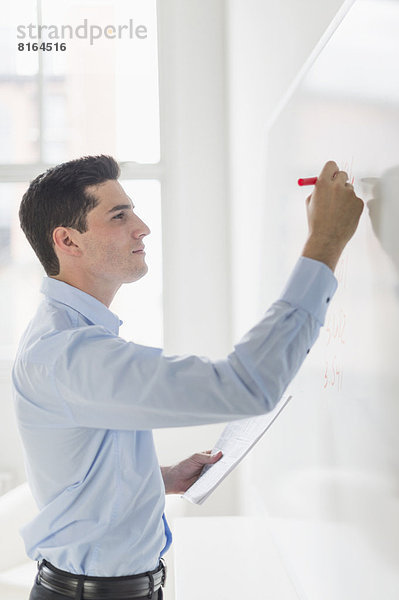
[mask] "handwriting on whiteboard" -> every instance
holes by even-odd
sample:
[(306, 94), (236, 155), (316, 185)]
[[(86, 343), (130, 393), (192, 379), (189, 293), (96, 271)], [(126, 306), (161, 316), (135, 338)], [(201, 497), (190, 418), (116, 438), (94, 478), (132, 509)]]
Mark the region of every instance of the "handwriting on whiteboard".
[(324, 382), (323, 389), (330, 388), (334, 388), (338, 391), (341, 391), (342, 388), (343, 374), (342, 362), (335, 354), (332, 359), (325, 361)]
[(335, 300), (327, 313), (324, 329), (325, 348), (324, 353), (324, 367), (322, 375), (322, 386), (324, 390), (341, 391), (343, 384), (343, 373), (344, 369), (343, 358), (343, 352), (346, 343), (347, 323), (347, 314), (343, 307), (342, 300), (342, 293), (346, 288), (348, 268), (348, 257), (345, 253), (341, 258), (337, 265), (335, 275), (338, 281), (339, 286)]
[(327, 314), (325, 325), (325, 331), (327, 335), (326, 346), (328, 346), (335, 341), (342, 344), (345, 344), (345, 333), (347, 316), (341, 307), (339, 310), (334, 310), (329, 314)]

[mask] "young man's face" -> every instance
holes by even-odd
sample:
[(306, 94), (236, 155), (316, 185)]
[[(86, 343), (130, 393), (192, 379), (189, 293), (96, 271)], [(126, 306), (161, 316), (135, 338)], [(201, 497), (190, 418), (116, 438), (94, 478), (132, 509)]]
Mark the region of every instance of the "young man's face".
[(144, 245), (143, 238), (151, 232), (146, 224), (134, 213), (132, 202), (117, 180), (108, 180), (102, 184), (87, 187), (86, 191), (99, 199), (99, 204), (87, 214), (87, 220), (88, 230), (79, 236), (82, 253), (83, 267), (88, 279), (103, 280), (105, 285), (120, 285), (138, 280), (147, 272), (148, 268), (145, 259)]

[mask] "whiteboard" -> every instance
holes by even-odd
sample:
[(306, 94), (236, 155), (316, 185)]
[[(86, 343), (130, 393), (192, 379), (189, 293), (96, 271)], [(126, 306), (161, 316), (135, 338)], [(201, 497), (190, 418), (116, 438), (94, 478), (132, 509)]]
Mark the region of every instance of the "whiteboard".
[[(265, 307), (279, 295), (303, 247), (307, 234), (305, 199), (312, 189), (297, 186), (298, 177), (317, 176), (325, 162), (331, 159), (348, 172), (358, 194), (366, 203), (357, 232), (344, 251), (335, 272), (339, 285), (319, 338), (289, 389), (294, 398), (274, 428), (255, 450), (246, 473), (251, 510), (266, 512), (274, 518), (304, 519), (310, 522), (335, 522), (356, 528), (359, 538), (375, 559), (376, 587), (356, 588), (363, 598), (399, 598), (399, 518), (399, 0), (358, 0), (347, 4), (348, 11), (327, 42), (320, 48), (295, 88), (276, 113), (268, 131), (262, 272), (266, 274), (260, 300)], [(385, 595), (380, 596), (379, 564), (382, 572), (392, 568), (393, 578)], [(346, 598), (344, 588), (332, 590), (332, 597)]]

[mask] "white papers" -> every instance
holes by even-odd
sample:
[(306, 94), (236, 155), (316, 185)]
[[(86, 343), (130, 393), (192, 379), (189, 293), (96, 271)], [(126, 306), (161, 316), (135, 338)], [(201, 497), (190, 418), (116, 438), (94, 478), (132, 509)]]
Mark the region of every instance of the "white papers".
[(235, 467), (244, 457), (257, 442), (274, 421), (278, 415), (293, 396), (287, 396), (279, 401), (273, 410), (265, 414), (251, 418), (234, 421), (228, 424), (223, 431), (212, 451), (212, 455), (222, 450), (223, 454), (222, 458), (214, 464), (205, 466), (201, 475), (197, 481), (181, 496), (193, 503), (202, 504), (221, 482)]

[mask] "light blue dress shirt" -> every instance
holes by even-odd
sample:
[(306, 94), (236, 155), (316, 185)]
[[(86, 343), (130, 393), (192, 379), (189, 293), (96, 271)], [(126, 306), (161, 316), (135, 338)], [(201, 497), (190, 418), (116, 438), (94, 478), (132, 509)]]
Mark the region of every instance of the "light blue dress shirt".
[(16, 413), (23, 444), (27, 478), (39, 510), (38, 515), (21, 529), (28, 556), (34, 560), (46, 559), (58, 568), (77, 574), (108, 577), (135, 574), (154, 569), (171, 542), (171, 534), (164, 515), (165, 489), (153, 442), (152, 429), (223, 422), (261, 414), (273, 408), (296, 373), (317, 337), (329, 303), (338, 285), (331, 270), (321, 262), (301, 256), (279, 300), (272, 305), (262, 320), (245, 335), (226, 359), (214, 361), (198, 356), (166, 356), (161, 349), (128, 342), (117, 336), (121, 322), (105, 305), (85, 292), (53, 278), (44, 277), (41, 289), (44, 297), (20, 342), (12, 373)]

